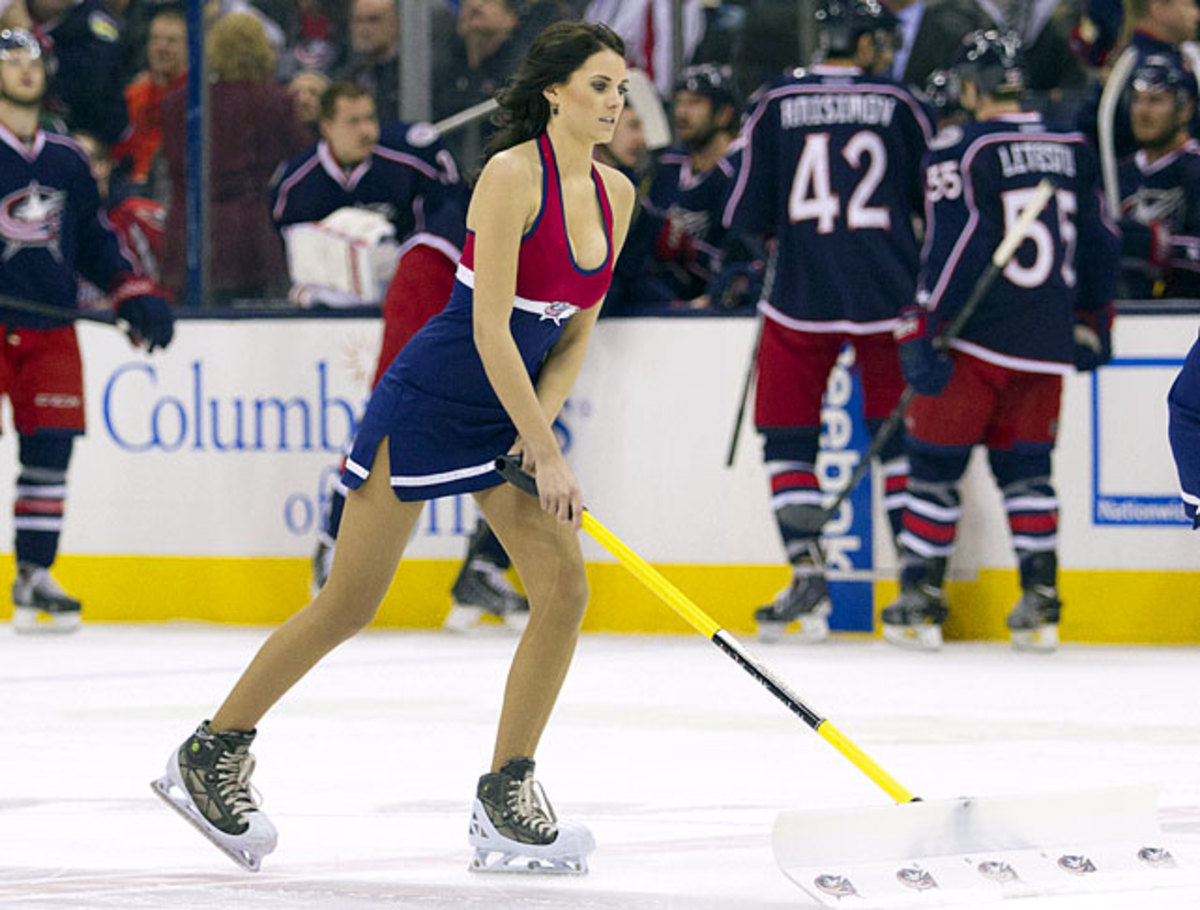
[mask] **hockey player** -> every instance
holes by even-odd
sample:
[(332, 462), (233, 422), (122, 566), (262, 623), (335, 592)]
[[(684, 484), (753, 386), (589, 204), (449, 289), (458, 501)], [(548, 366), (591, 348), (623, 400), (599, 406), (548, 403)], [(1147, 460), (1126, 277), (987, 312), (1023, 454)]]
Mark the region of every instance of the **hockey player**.
[(692, 301), (703, 297), (720, 261), (720, 249), (725, 233), (720, 220), (740, 162), (739, 152), (730, 149), (738, 130), (739, 104), (730, 67), (704, 64), (685, 68), (676, 82), (673, 107), (675, 135), (680, 144), (664, 151), (657, 159), (655, 173), (647, 196), (643, 201), (644, 211), (635, 229), (637, 233), (650, 235), (648, 277), (669, 295), (666, 301)]
[(1143, 299), (1157, 297), (1200, 298), (1200, 143), (1190, 137), (1188, 131), (1196, 103), (1196, 83), (1172, 56), (1148, 56), (1135, 72), (1131, 84), (1130, 120), (1140, 150), (1120, 163), (1119, 173), (1121, 203), (1119, 225), (1122, 237), (1122, 297)]
[[(447, 301), (453, 286), (455, 267), (465, 232), (465, 190), (454, 162), (430, 125), (392, 123), (381, 129), (373, 100), (366, 90), (351, 82), (334, 83), (322, 96), (319, 126), (322, 138), (317, 145), (289, 162), (272, 184), (272, 212), (276, 225), (285, 230), (289, 225), (318, 221), (344, 206), (378, 209), (389, 218), (401, 243), (400, 260), (383, 303), (384, 335), (375, 377), (376, 384), (401, 348)], [(475, 625), (484, 613), (498, 617), (519, 630), (528, 615), (528, 604), (503, 575), (511, 561), (482, 518), (468, 546), (468, 553), (451, 590), (454, 605), (446, 623), (449, 629), (464, 630)], [(328, 517), (312, 558), (314, 594), (325, 583), (345, 503), (345, 489), (339, 482), (333, 489)]]
[[(960, 514), (958, 484), (975, 444), (987, 446), (990, 466), (1002, 493), (1019, 565), (1022, 597), (1007, 619), (1014, 646), (1048, 651), (1056, 647), (1061, 604), (1057, 593), (1057, 500), (1050, 473), (1064, 373), (1093, 369), (1110, 359), (1111, 305), (1118, 263), (1116, 230), (1103, 217), (1097, 163), (1082, 134), (1051, 131), (1036, 113), (1022, 111), (1024, 77), (1015, 38), (987, 30), (968, 36), (954, 68), (963, 104), (976, 120), (940, 133), (925, 163), (928, 236), (923, 252), (916, 305), (905, 310), (897, 334), (905, 377), (917, 393), (906, 417), (910, 475), (903, 525), (900, 598), (882, 611), (884, 637), (897, 644), (934, 650), (942, 643), (941, 625), (948, 615), (942, 585)], [(946, 355), (937, 352), (933, 341), (963, 305), (1002, 238), (1047, 177), (1056, 188), (1052, 199)]]
[(1200, 337), (1187, 354), (1185, 362), (1168, 395), (1169, 427), (1169, 438), (1180, 481), (1181, 493), (1186, 515), (1192, 522), (1193, 529), (1200, 528)]
[(37, 315), (14, 307), (22, 300), (73, 311), (77, 302), (77, 271), (108, 293), (110, 303), (130, 325), (135, 343), (145, 342), (151, 350), (168, 345), (173, 333), (173, 316), (161, 289), (150, 280), (136, 274), (103, 213), (86, 156), (75, 141), (40, 130), (38, 122), (47, 81), (40, 46), (28, 30), (0, 30), (0, 294), (13, 299), (13, 307), (0, 301), (0, 319), (5, 341), (0, 357), (0, 392), (9, 397), (20, 442), (14, 519), (17, 574), (12, 590), (16, 631), (71, 631), (80, 625), (80, 601), (66, 594), (48, 572), (55, 561), (63, 519), (66, 475), (75, 436), (85, 432), (82, 369), (75, 329), (69, 320)]
[[(770, 299), (761, 301), (762, 333), (757, 359), (756, 425), (762, 435), (774, 513), (793, 572), (793, 581), (773, 602), (755, 613), (762, 639), (777, 640), (789, 623), (799, 620), (802, 638), (819, 641), (828, 635), (829, 600), (819, 537), (825, 515), (816, 470), (821, 430), (821, 405), (828, 377), (845, 343), (854, 346), (864, 388), (866, 424), (874, 433), (897, 404), (904, 386), (892, 333), (899, 310), (914, 294), (919, 251), (912, 221), (922, 207), (920, 160), (933, 134), (930, 114), (907, 88), (868, 72), (890, 58), (896, 22), (875, 0), (831, 0), (818, 12), (818, 32), (824, 63), (796, 73), (765, 92), (745, 127), (742, 165), (723, 219), (734, 242), (748, 248), (760, 245), (758, 237), (773, 233), (778, 247), (778, 268)], [(907, 472), (899, 433), (880, 454), (887, 485), (885, 504), (897, 533)]]

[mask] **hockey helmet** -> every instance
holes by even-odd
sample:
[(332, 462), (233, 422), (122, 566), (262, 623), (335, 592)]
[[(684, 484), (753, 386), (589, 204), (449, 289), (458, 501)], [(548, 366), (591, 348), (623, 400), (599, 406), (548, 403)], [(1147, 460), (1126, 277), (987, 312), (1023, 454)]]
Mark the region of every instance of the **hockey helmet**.
[(10, 55), (21, 50), (31, 59), (39, 59), (42, 54), (40, 43), (32, 33), (24, 29), (18, 28), (0, 30), (0, 59), (9, 59)]
[(714, 110), (728, 104), (736, 109), (740, 107), (731, 66), (706, 63), (687, 67), (681, 71), (675, 83), (674, 92), (688, 91), (709, 98), (712, 103)]
[(877, 0), (827, 0), (814, 16), (817, 26), (819, 47), (823, 57), (849, 57), (854, 55), (860, 36), (866, 33), (885, 33), (894, 36), (899, 24), (895, 16)]
[(989, 29), (975, 31), (966, 36), (952, 69), (960, 85), (966, 81), (974, 82), (981, 94), (1018, 96), (1025, 90), (1025, 73), (1020, 40), (1016, 33)]
[(1181, 105), (1189, 101), (1195, 102), (1197, 98), (1197, 87), (1195, 77), (1183, 67), (1180, 61), (1168, 55), (1147, 55), (1134, 70), (1130, 85), (1134, 92), (1168, 92), (1175, 95), (1177, 104)]
[(931, 72), (927, 78), (922, 94), (927, 102), (934, 110), (939, 118), (949, 118), (960, 111), (959, 92), (959, 85), (948, 70), (938, 69)]

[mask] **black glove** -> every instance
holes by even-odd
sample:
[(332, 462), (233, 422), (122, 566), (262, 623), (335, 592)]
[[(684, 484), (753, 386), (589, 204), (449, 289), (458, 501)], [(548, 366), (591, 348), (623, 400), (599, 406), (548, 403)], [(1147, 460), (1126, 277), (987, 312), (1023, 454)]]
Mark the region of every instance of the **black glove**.
[(1112, 360), (1111, 328), (1113, 319), (1112, 304), (1097, 311), (1077, 311), (1074, 329), (1074, 358), (1077, 372), (1091, 372)]
[(174, 315), (171, 305), (165, 298), (163, 290), (151, 280), (122, 273), (110, 297), (115, 305), (117, 316), (130, 324), (129, 336), (135, 345), (145, 342), (150, 352), (167, 346), (174, 336)]
[(708, 287), (709, 307), (716, 310), (730, 310), (757, 304), (762, 294), (765, 264), (760, 260), (727, 263), (711, 280)]
[(942, 392), (950, 380), (954, 364), (947, 355), (935, 349), (932, 339), (929, 335), (926, 311), (923, 307), (912, 305), (901, 310), (900, 319), (894, 331), (894, 336), (899, 346), (899, 355), (904, 378), (917, 394), (928, 396), (937, 396)]

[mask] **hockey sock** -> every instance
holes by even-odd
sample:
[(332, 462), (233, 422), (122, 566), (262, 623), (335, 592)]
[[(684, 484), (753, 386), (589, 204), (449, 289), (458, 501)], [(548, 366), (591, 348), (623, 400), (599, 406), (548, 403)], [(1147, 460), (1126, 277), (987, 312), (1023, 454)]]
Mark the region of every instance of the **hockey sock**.
[(44, 433), (33, 435), (21, 435), (19, 445), (20, 471), (16, 482), (14, 513), (15, 546), (18, 563), (29, 563), (48, 568), (55, 560), (63, 521), (67, 470), (73, 446), (74, 434)]
[(957, 525), (961, 515), (960, 500), (957, 484), (966, 468), (971, 449), (962, 451), (939, 449), (935, 450), (914, 447), (910, 453), (911, 472), (907, 484), (907, 503), (903, 518), (903, 527), (899, 539), (905, 553), (925, 559), (948, 557), (953, 549)]
[(989, 453), (989, 461), (1003, 496), (1014, 548), (1019, 564), (1024, 565), (1039, 553), (1053, 555), (1057, 545), (1058, 500), (1050, 478), (1051, 457), (1048, 451), (994, 450)]
[(789, 561), (796, 567), (809, 558), (810, 550), (819, 536), (824, 519), (822, 496), (815, 468), (819, 444), (820, 427), (762, 428), (764, 461), (771, 485), (771, 504)]
[[(904, 449), (904, 430), (897, 430), (879, 452), (879, 457), (885, 484), (884, 503), (895, 544), (899, 551), (899, 537), (902, 530), (909, 471), (909, 462)], [(867, 419), (867, 427), (873, 439), (885, 420), (882, 419)]]

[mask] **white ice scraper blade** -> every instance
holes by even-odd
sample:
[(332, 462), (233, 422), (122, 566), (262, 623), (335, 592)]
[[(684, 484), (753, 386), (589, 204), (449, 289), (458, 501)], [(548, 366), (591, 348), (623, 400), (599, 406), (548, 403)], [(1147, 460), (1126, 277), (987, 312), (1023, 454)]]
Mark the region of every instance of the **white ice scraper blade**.
[(1190, 884), (1195, 876), (1176, 876), (1186, 862), (1165, 842), (1157, 821), (1157, 786), (1134, 787), (1042, 794), (977, 797), (904, 803), (894, 806), (784, 811), (776, 819), (773, 840), (776, 861), (784, 873), (823, 906), (932, 906), (970, 898), (971, 904), (1013, 896), (1081, 890), (1086, 891)]

